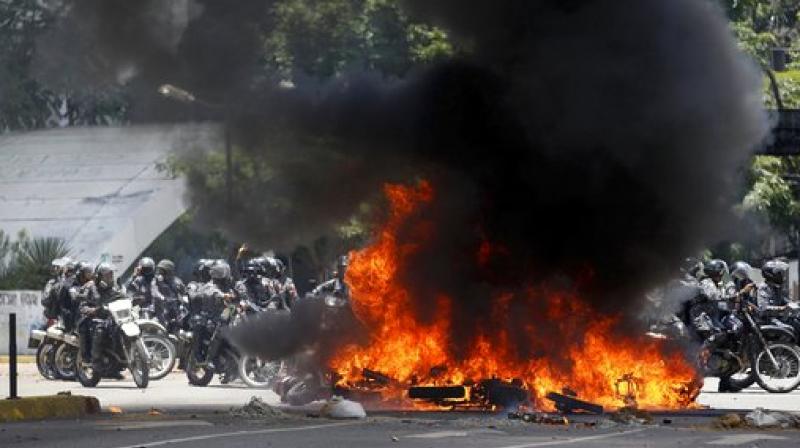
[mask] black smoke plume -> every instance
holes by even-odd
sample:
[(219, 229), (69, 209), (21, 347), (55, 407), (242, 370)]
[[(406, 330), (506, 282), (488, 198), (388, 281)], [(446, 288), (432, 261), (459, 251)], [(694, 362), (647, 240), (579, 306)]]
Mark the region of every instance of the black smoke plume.
[[(575, 288), (600, 313), (614, 313), (636, 309), (647, 288), (670, 275), (683, 257), (724, 236), (734, 219), (730, 212), (737, 170), (768, 129), (760, 103), (758, 72), (738, 50), (723, 15), (712, 2), (693, 0), (575, 0), (569, 1), (403, 0), (409, 14), (444, 27), (465, 51), (448, 61), (415, 70), (403, 79), (389, 81), (374, 73), (349, 73), (322, 85), (298, 80), (296, 89), (279, 89), (275, 80), (254, 83), (249, 80), (257, 65), (253, 41), (263, 23), (257, 19), (271, 2), (203, 0), (173, 46), (153, 47), (143, 16), (105, 6), (89, 16), (97, 40), (119, 60), (137, 63), (135, 82), (154, 92), (157, 78), (170, 79), (226, 102), (236, 145), (257, 155), (270, 172), (255, 192), (240, 184), (233, 204), (210, 198), (201, 178), (190, 178), (190, 199), (204, 219), (245, 241), (275, 247), (295, 244), (328, 232), (378, 195), (382, 182), (430, 179), (437, 197), (418, 217), (433, 223), (431, 240), (401, 270), (422, 320), (436, 297), (444, 293), (456, 300), (453, 341), (462, 340), (488, 313), (498, 292), (518, 292), (530, 285), (563, 283)], [(500, 249), (482, 269), (471, 262), (483, 241)], [(138, 117), (162, 117), (151, 109), (155, 100), (145, 95), (137, 109)], [(128, 5), (132, 3), (106, 0), (85, 3)]]

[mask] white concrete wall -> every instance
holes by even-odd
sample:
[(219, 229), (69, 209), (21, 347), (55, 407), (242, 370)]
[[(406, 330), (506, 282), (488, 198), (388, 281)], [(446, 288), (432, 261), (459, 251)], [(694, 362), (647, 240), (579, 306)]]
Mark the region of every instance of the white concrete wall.
[(17, 349), (19, 354), (32, 354), (36, 351), (27, 349), (28, 338), (31, 329), (38, 328), (45, 323), (41, 301), (41, 291), (23, 290), (25, 291), (0, 291), (0, 354), (8, 354), (9, 344), (9, 330), (8, 326), (10, 313), (17, 313), (16, 321), (17, 327), (16, 331)]

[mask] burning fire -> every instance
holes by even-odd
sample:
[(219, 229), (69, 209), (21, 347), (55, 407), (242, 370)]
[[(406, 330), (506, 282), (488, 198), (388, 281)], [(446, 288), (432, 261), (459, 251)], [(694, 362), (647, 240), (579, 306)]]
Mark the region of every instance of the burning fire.
[[(677, 408), (689, 405), (697, 389), (694, 370), (679, 352), (668, 350), (661, 341), (645, 338), (622, 337), (613, 331), (620, 321), (615, 317), (598, 317), (575, 293), (530, 288), (526, 293), (531, 318), (524, 331), (532, 351), (521, 355), (512, 340), (508, 325), (513, 313), (509, 310), (512, 294), (500, 295), (490, 318), (492, 331), (476, 329), (467, 355), (457, 358), (452, 354), (450, 336), (450, 309), (458, 304), (454, 297), (440, 296), (435, 306), (435, 318), (431, 324), (419, 322), (415, 317), (408, 290), (396, 277), (405, 259), (425, 243), (426, 223), (416, 223), (413, 244), (398, 240), (398, 228), (408, 224), (415, 210), (431, 203), (436, 193), (430, 183), (422, 182), (416, 187), (385, 185), (385, 194), (389, 202), (389, 216), (370, 246), (352, 253), (346, 280), (350, 288), (354, 313), (370, 332), (371, 340), (367, 346), (351, 345), (340, 349), (330, 364), (341, 377), (340, 384), (353, 386), (363, 379), (364, 369), (379, 372), (393, 381), (383, 392), (384, 398), (401, 398), (409, 385), (460, 385), (492, 378), (508, 380), (520, 378), (536, 399), (566, 386), (578, 393), (579, 398), (610, 407), (626, 405), (625, 399), (635, 396), (636, 405), (645, 408)], [(474, 261), (483, 266), (496, 250), (488, 243), (481, 243)], [(548, 321), (548, 326), (559, 330), (548, 333), (537, 327), (537, 319)], [(537, 406), (547, 405), (539, 400)]]

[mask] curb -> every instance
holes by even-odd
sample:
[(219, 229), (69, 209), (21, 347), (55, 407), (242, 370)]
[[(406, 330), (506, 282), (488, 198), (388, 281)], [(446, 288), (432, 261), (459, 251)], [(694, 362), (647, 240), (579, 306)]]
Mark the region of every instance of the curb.
[(27, 397), (11, 400), (0, 400), (0, 422), (10, 422), (28, 420), (37, 420), (61, 418), (77, 418), (92, 414), (100, 413), (100, 405), (97, 398), (88, 396), (56, 395), (50, 396)]
[[(17, 355), (18, 364), (28, 364), (36, 362), (36, 355)], [(8, 355), (0, 355), (0, 364), (9, 364), (9, 359)]]

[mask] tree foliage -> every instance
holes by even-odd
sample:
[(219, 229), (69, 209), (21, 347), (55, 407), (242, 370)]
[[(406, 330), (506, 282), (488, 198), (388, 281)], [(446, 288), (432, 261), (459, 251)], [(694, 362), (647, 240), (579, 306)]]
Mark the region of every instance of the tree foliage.
[(62, 238), (48, 237), (31, 237), (24, 231), (17, 234), (14, 241), (4, 232), (0, 229), (0, 289), (40, 289), (50, 277), (49, 268), (52, 260), (68, 256), (71, 252), (68, 245)]

